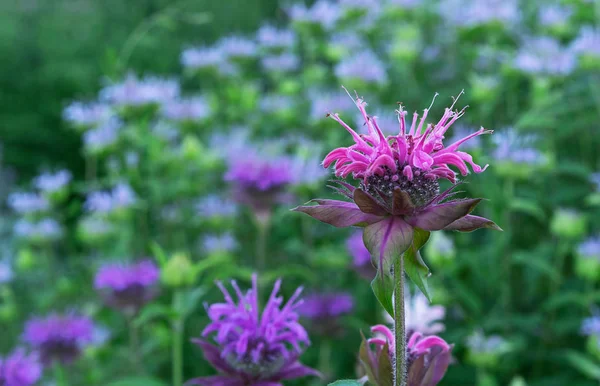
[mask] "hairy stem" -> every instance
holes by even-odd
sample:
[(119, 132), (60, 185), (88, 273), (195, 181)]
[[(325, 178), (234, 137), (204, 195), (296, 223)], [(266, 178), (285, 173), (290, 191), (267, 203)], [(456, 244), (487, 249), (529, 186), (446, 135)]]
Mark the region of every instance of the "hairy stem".
[(394, 321), (395, 343), (395, 368), (394, 372), (395, 386), (406, 386), (407, 363), (406, 358), (406, 336), (404, 298), (404, 267), (403, 256), (401, 256), (394, 261), (394, 279), (395, 283), (394, 292)]

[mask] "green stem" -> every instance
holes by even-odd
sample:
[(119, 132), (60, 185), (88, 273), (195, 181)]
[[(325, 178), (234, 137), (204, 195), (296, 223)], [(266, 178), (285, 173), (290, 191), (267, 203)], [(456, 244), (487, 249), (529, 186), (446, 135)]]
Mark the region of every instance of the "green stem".
[(326, 339), (327, 340), (322, 341), (320, 348), (319, 357), (319, 368), (325, 379), (329, 379), (330, 371), (330, 367), (331, 353), (332, 349), (330, 340)]
[(406, 334), (404, 300), (404, 267), (403, 256), (401, 256), (394, 261), (394, 278), (395, 282), (394, 293), (394, 306), (395, 360), (394, 386), (406, 386), (407, 363), (406, 358)]
[(270, 214), (262, 214), (264, 215), (256, 214), (256, 222), (258, 230), (258, 234), (256, 242), (257, 269), (262, 272), (266, 264), (267, 254), (267, 235), (270, 222)]
[[(183, 338), (184, 322), (183, 317), (178, 315), (172, 324), (172, 374), (173, 386), (183, 386)], [(174, 308), (177, 304), (181, 304), (180, 299), (182, 295), (180, 291), (175, 291), (173, 298), (173, 302)]]
[(55, 377), (56, 386), (68, 386), (68, 383), (65, 371), (60, 362), (56, 361), (54, 361), (53, 365), (54, 379)]
[(128, 316), (127, 320), (129, 332), (129, 348), (131, 356), (131, 363), (133, 367), (138, 374), (142, 374), (141, 355), (139, 343), (139, 330), (134, 321), (134, 315), (133, 315), (129, 317)]

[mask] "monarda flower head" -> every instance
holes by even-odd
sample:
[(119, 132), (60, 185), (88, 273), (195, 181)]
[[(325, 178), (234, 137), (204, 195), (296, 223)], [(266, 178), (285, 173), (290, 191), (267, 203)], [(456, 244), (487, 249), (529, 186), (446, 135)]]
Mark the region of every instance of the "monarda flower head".
[(107, 304), (130, 315), (135, 314), (141, 307), (154, 298), (157, 293), (157, 286), (160, 275), (160, 269), (151, 261), (145, 260), (134, 264), (109, 264), (104, 266), (99, 269), (95, 277), (95, 287), (103, 296)]
[(313, 330), (321, 335), (330, 336), (340, 335), (342, 331), (342, 327), (339, 322), (339, 318), (352, 312), (354, 307), (354, 303), (351, 293), (315, 293), (305, 297), (301, 306), (299, 307), (298, 312), (303, 318), (309, 319), (312, 323)]
[[(418, 332), (413, 332), (406, 344), (407, 378), (407, 386), (435, 386), (442, 380), (450, 363), (452, 346), (436, 335), (426, 336)], [(393, 332), (385, 325), (372, 326), (371, 331), (375, 336), (363, 341), (359, 355), (360, 363), (367, 374), (369, 383), (378, 386), (393, 384), (392, 373), (391, 369), (394, 362), (395, 345)]]
[(38, 355), (34, 353), (28, 354), (22, 349), (18, 349), (5, 358), (0, 358), (0, 385), (5, 386), (29, 386), (33, 385), (41, 378), (42, 372), (42, 366), (39, 361)]
[[(410, 248), (416, 257), (410, 261), (417, 262), (427, 270), (417, 253), (429, 238), (429, 231), (443, 230), (472, 231), (479, 228), (500, 228), (491, 220), (469, 214), (482, 199), (455, 199), (454, 186), (440, 194), (439, 179), (445, 179), (456, 185), (457, 177), (451, 166), (456, 167), (462, 175), (468, 174), (468, 163), (476, 174), (487, 169), (476, 164), (468, 153), (459, 150), (460, 145), (472, 138), (492, 132), (483, 128), (447, 146), (443, 142), (446, 133), (453, 123), (463, 115), (465, 110), (453, 111), (454, 104), (446, 109), (440, 120), (435, 124), (426, 122), (430, 108), (424, 110), (423, 116), (418, 121), (418, 113), (414, 114), (410, 128), (405, 121), (406, 112), (401, 105), (397, 112), (399, 134), (384, 136), (376, 117), (367, 115), (364, 101), (357, 97), (356, 104), (368, 129), (366, 134), (359, 134), (348, 125), (336, 113), (329, 116), (343, 126), (352, 136), (355, 142), (352, 146), (338, 148), (330, 152), (322, 162), (325, 167), (333, 166), (337, 177), (351, 176), (359, 182), (358, 188), (343, 181), (334, 181), (341, 186), (334, 189), (354, 202), (323, 199), (312, 200), (318, 205), (299, 206), (293, 210), (306, 213), (319, 220), (338, 227), (357, 226), (364, 227), (363, 239), (377, 267), (391, 267), (390, 260), (401, 255)], [(406, 269), (408, 273), (419, 271)]]
[[(301, 303), (299, 299), (301, 288), (299, 288), (285, 304), (282, 297), (278, 296), (281, 280), (277, 281), (262, 313), (259, 309), (257, 275), (252, 276), (252, 288), (244, 294), (234, 280), (232, 285), (238, 298), (236, 302), (221, 283), (217, 283), (225, 298), (225, 303), (219, 303), (209, 306), (207, 310), (211, 322), (202, 333), (202, 339), (194, 340), (202, 349), (206, 358), (220, 374), (192, 379), (188, 384), (208, 386), (282, 386), (281, 381), (311, 375), (318, 375), (316, 371), (301, 364), (298, 360), (303, 351), (309, 344), (309, 339), (305, 330), (298, 322), (299, 317), (296, 310)], [(216, 344), (210, 343), (207, 339), (210, 335)]]
[(81, 316), (69, 314), (65, 315), (53, 314), (45, 318), (35, 318), (28, 321), (25, 327), (24, 340), (37, 350), (40, 354), (41, 361), (45, 364), (51, 364), (55, 361), (62, 363), (70, 363), (79, 357), (82, 349), (93, 341), (94, 325), (91, 319)]

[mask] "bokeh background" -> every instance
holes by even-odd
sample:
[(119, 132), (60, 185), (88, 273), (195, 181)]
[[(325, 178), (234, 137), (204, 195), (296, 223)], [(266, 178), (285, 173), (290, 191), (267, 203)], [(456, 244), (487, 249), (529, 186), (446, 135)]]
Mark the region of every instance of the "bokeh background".
[[(23, 344), (23, 329), (27, 319), (56, 312), (75, 312), (93, 318), (98, 337), (69, 369), (69, 385), (170, 385), (174, 323), (184, 324), (183, 365), (185, 379), (214, 373), (190, 338), (199, 336), (208, 319), (203, 304), (223, 299), (213, 281), (234, 278), (248, 288), (251, 272), (259, 272), (264, 297), (274, 280), (281, 276), (286, 297), (302, 284), (307, 295), (334, 294), (352, 297), (352, 307), (340, 307), (338, 314), (302, 318), (313, 340), (302, 361), (324, 372), (326, 380), (301, 379), (289, 385), (319, 385), (341, 378), (358, 378), (356, 356), (363, 333), (373, 324), (385, 322), (383, 311), (370, 291), (369, 266), (353, 231), (327, 226), (288, 210), (315, 197), (334, 197), (325, 185), (333, 176), (319, 166), (322, 158), (330, 149), (351, 143), (346, 131), (324, 114), (335, 111), (359, 131), (362, 126), (356, 108), (341, 86), (364, 97), (386, 133), (395, 134), (397, 101), (411, 112), (428, 108), (435, 93), (439, 93), (430, 115), (435, 120), (464, 88), (457, 106), (470, 108), (448, 133), (446, 142), (484, 126), (496, 132), (469, 142), (467, 148), (479, 164), (490, 164), (485, 173), (465, 177), (467, 194), (489, 199), (477, 212), (495, 220), (505, 232), (437, 233), (422, 253), (432, 272), (433, 310), (415, 294), (411, 322), (424, 328), (437, 317), (444, 327), (440, 335), (454, 346), (455, 361), (441, 385), (592, 385), (600, 382), (600, 318), (595, 307), (600, 300), (600, 5), (597, 1), (438, 0), (223, 1), (7, 0), (0, 2), (0, 326), (0, 356)], [(104, 304), (94, 285), (94, 276), (103, 263), (151, 258), (162, 269), (157, 298), (128, 318)], [(260, 190), (239, 191), (263, 175), (275, 180), (268, 194)], [(54, 384), (56, 374), (47, 369), (40, 384)], [(139, 344), (132, 355), (131, 325), (138, 331)], [(140, 354), (141, 365), (131, 366), (132, 357)]]

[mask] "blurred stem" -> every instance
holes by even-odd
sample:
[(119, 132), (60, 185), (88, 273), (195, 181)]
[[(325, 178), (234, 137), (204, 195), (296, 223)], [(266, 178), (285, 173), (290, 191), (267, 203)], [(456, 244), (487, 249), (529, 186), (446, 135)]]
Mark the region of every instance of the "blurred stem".
[(319, 357), (319, 368), (326, 380), (329, 379), (330, 370), (331, 350), (332, 352), (331, 340), (325, 339), (321, 344), (320, 348)]
[(270, 214), (262, 215), (257, 214), (256, 219), (258, 234), (256, 242), (257, 269), (260, 271), (263, 271), (266, 264), (267, 254), (267, 234), (270, 224)]
[(139, 329), (134, 322), (135, 316), (133, 313), (132, 315), (128, 316), (127, 320), (129, 332), (129, 348), (131, 356), (132, 365), (135, 371), (140, 374), (142, 373), (141, 357), (141, 353), (139, 345)]
[(68, 386), (68, 382), (67, 379), (66, 374), (63, 367), (60, 363), (59, 361), (54, 361), (53, 365), (54, 379), (55, 377), (56, 386)]
[(406, 341), (404, 299), (404, 269), (403, 256), (399, 256), (394, 262), (394, 279), (395, 283), (394, 292), (394, 315), (395, 349), (395, 378), (394, 386), (406, 386), (407, 363), (406, 362)]
[[(509, 208), (504, 211), (503, 222), (504, 222), (503, 227), (505, 231), (505, 239), (503, 251), (502, 266), (503, 264), (503, 293), (502, 302), (504, 307), (504, 311), (508, 314), (510, 310), (511, 296), (511, 239), (512, 235), (510, 223), (511, 217), (511, 209)], [(504, 196), (505, 202), (511, 203), (514, 197), (515, 183), (514, 179), (509, 177), (505, 180), (504, 187)]]
[[(172, 324), (172, 376), (173, 386), (183, 386), (183, 338), (184, 322), (183, 317), (179, 312)], [(176, 309), (181, 302), (182, 293), (180, 290), (176, 290), (173, 296), (173, 308)]]

